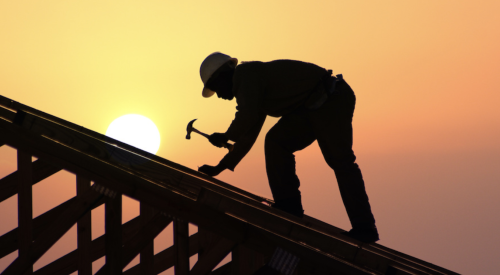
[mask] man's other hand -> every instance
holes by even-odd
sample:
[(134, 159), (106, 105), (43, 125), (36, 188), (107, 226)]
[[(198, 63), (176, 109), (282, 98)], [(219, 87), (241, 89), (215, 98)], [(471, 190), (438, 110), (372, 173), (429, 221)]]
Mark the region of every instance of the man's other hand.
[(209, 141), (215, 146), (220, 148), (223, 147), (224, 144), (228, 142), (228, 138), (226, 137), (224, 133), (214, 133), (208, 137)]
[(204, 165), (198, 168), (198, 171), (213, 177), (214, 176), (216, 176), (226, 169), (226, 168), (219, 164), (219, 165), (216, 166)]

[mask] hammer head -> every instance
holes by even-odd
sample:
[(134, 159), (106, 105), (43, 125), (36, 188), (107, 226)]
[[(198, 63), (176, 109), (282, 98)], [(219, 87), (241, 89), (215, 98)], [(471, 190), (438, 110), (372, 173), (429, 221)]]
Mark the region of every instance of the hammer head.
[(193, 129), (193, 123), (198, 119), (194, 119), (188, 123), (187, 128), (187, 132), (186, 139), (190, 139), (190, 135)]

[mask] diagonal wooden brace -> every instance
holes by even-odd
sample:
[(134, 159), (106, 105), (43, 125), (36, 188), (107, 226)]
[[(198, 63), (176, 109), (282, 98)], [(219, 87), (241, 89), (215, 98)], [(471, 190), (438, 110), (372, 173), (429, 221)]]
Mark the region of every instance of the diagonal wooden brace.
[(76, 198), (74, 202), (60, 215), (57, 222), (54, 223), (43, 232), (32, 245), (32, 246), (28, 253), (22, 257), (19, 257), (7, 267), (2, 274), (7, 275), (21, 274), (30, 267), (53, 245), (86, 213), (92, 209), (95, 204), (99, 202), (103, 196), (91, 190), (81, 197)]
[[(172, 221), (172, 219), (166, 217), (160, 213), (157, 213), (137, 234), (125, 243), (123, 247), (123, 251), (121, 263), (122, 269), (126, 267), (141, 251), (144, 247), (155, 239)], [(94, 275), (102, 275), (106, 274), (107, 269), (106, 264)]]

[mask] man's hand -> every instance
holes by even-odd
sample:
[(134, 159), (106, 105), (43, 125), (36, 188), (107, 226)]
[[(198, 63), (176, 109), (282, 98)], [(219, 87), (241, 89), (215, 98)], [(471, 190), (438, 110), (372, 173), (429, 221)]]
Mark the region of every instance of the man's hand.
[(223, 147), (224, 144), (228, 142), (228, 138), (226, 137), (224, 133), (213, 133), (213, 134), (209, 136), (208, 140), (215, 146), (220, 148)]
[(216, 176), (226, 169), (227, 168), (220, 164), (216, 166), (204, 165), (198, 168), (198, 171), (213, 177), (214, 176)]

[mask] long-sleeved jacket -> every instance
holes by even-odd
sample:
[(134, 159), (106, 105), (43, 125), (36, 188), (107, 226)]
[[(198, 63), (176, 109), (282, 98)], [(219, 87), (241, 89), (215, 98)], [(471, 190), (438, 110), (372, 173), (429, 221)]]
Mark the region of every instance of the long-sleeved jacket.
[(234, 150), (230, 152), (221, 160), (221, 164), (232, 170), (250, 150), (259, 134), (267, 115), (278, 117), (285, 115), (303, 105), (310, 94), (317, 86), (323, 77), (327, 74), (327, 70), (311, 63), (289, 60), (277, 60), (269, 62), (261, 62), (255, 61), (242, 63), (236, 67), (233, 79), (233, 93), (237, 102), (237, 110), (235, 118), (226, 132), (226, 136), (235, 143)]

